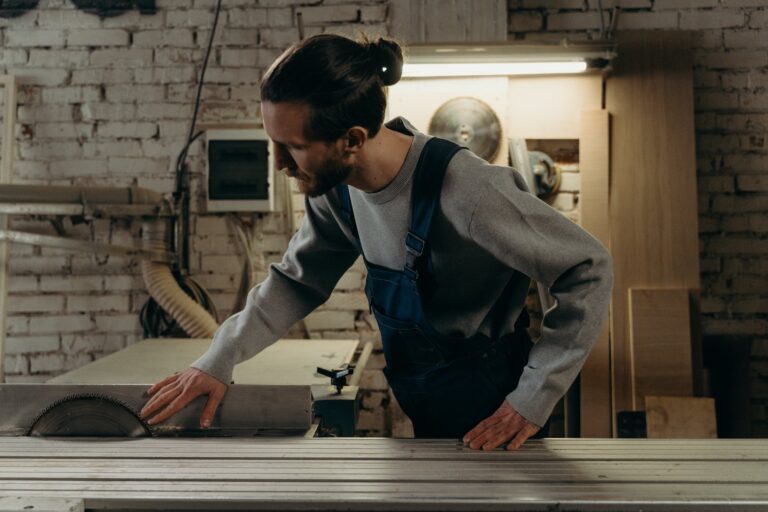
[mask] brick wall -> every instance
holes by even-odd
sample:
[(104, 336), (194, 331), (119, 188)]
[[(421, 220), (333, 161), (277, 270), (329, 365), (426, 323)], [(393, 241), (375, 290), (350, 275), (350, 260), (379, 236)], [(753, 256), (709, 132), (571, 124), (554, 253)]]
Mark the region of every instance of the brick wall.
[[(186, 138), (198, 71), (210, 33), (215, 0), (157, 0), (157, 14), (143, 15), (134, 10), (106, 19), (77, 10), (69, 0), (41, 0), (37, 7), (16, 18), (0, 18), (0, 72), (18, 75), (20, 83), (14, 182), (77, 185), (143, 186), (168, 194), (174, 189), (173, 166)], [(38, 382), (82, 365), (143, 338), (137, 314), (147, 298), (136, 259), (68, 252), (15, 244), (12, 248), (5, 368), (9, 382)], [(259, 121), (258, 82), (263, 71), (286, 46), (298, 39), (295, 15), (301, 11), (307, 35), (325, 32), (386, 34), (387, 2), (377, 0), (350, 2), (331, 1), (315, 6), (284, 0), (251, 1), (225, 0), (204, 87), (199, 122)], [(200, 214), (203, 143), (195, 143), (190, 153), (193, 199), (191, 272), (212, 293), (223, 319), (230, 314), (244, 261), (226, 216)], [(361, 316), (367, 309), (361, 289), (364, 269), (357, 263), (343, 278), (331, 300), (288, 334), (294, 336), (376, 339), (368, 319)], [(266, 265), (279, 260), (290, 239), (289, 216), (301, 217), (302, 197), (295, 197), (296, 211), (287, 212), (282, 178), (277, 180), (277, 212), (244, 217), (254, 225), (257, 279), (264, 278)], [(139, 239), (139, 222), (116, 220), (74, 225), (67, 219), (63, 224), (70, 237), (125, 244)], [(380, 374), (380, 356), (376, 356), (363, 384), (372, 390), (366, 397), (366, 406), (382, 404), (387, 394)], [(16, 217), (11, 228), (52, 235), (56, 233), (47, 220)], [(368, 429), (384, 431), (384, 414), (367, 420)]]
[[(608, 8), (621, 7), (616, 30), (641, 29), (692, 30), (694, 35), (694, 74), (701, 261), (702, 317), (703, 334), (707, 337), (749, 338), (753, 340), (751, 372), (752, 430), (754, 436), (768, 436), (768, 361), (765, 348), (768, 343), (768, 151), (765, 132), (768, 127), (768, 51), (768, 2), (759, 0), (604, 0), (608, 25)], [(566, 38), (598, 38), (600, 26), (596, 0), (509, 0), (509, 39), (550, 41)]]

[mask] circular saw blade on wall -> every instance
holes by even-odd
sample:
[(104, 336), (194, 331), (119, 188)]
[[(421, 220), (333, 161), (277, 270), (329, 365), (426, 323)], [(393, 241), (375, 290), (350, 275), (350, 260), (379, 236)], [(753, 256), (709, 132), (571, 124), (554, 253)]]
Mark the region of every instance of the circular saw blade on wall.
[(470, 97), (457, 97), (445, 102), (436, 110), (431, 119), (428, 130), (429, 134), (449, 140), (466, 147), (485, 160), (492, 161), (496, 156), (500, 147), (502, 132), (499, 119), (493, 110), (484, 102), (478, 99)]

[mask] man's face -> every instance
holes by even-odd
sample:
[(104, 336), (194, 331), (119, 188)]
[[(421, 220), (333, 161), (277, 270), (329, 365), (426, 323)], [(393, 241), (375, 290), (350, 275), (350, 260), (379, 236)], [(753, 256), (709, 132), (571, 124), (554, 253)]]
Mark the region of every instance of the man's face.
[(308, 104), (297, 102), (262, 102), (262, 117), (265, 129), (274, 144), (275, 160), (277, 168), (284, 171), (287, 175), (296, 179), (301, 192), (313, 197), (324, 194), (346, 179), (352, 170), (351, 165), (345, 165), (343, 161), (342, 140), (330, 143), (320, 141), (310, 141), (305, 138), (305, 128), (309, 120), (310, 111)]

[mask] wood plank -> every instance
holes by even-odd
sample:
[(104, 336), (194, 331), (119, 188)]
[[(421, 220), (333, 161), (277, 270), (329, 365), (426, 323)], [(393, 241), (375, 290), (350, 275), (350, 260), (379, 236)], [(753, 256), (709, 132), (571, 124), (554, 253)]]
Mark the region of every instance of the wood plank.
[[(763, 461), (718, 462), (719, 474), (699, 461), (675, 461), (674, 465), (666, 461), (636, 461), (630, 465), (622, 461), (579, 461), (577, 473), (568, 463), (556, 468), (551, 461), (526, 462), (507, 460), (485, 461), (481, 460), (469, 461), (457, 458), (450, 464), (437, 466), (431, 461), (410, 461), (406, 464), (399, 460), (383, 461), (348, 461), (333, 470), (333, 481), (338, 482), (431, 482), (435, 481), (517, 483), (536, 481), (603, 482), (645, 482), (750, 483), (768, 482), (768, 465)], [(0, 469), (0, 481), (17, 479), (36, 480), (62, 479), (97, 481), (119, 480), (128, 481), (180, 481), (199, 480), (203, 477), (208, 481), (229, 481), (276, 482), (280, 481), (321, 482), (330, 479), (327, 461), (257, 461), (207, 460), (204, 470), (188, 461), (168, 460), (95, 460), (80, 458), (63, 461), (46, 461), (43, 468), (40, 460), (20, 459), (4, 459), (4, 467)]]
[[(609, 195), (609, 169), (610, 159), (609, 130), (610, 116), (606, 110), (583, 110), (581, 116), (581, 126), (579, 144), (580, 173), (581, 177), (580, 200), (580, 225), (610, 250)], [(610, 323), (606, 323), (594, 345), (581, 371), (580, 378), (580, 437), (612, 437), (611, 363), (609, 329)]]
[[(9, 75), (0, 75), (0, 85), (3, 90), (3, 130), (0, 139), (0, 184), (8, 184), (12, 182), (12, 174), (15, 139), (15, 129), (17, 98), (17, 84), (15, 76)], [(9, 243), (0, 240), (0, 383), (5, 382), (5, 375), (4, 366), (8, 292), (9, 270)], [(8, 220), (6, 215), (0, 215), (0, 230), (8, 230)]]
[(698, 218), (694, 141), (692, 59), (690, 48), (690, 32), (622, 31), (618, 36), (619, 53), (606, 82), (606, 108), (611, 114), (611, 171), (610, 194), (611, 252), (614, 259), (614, 289), (611, 320), (611, 346), (614, 412), (633, 409), (633, 402), (627, 289), (635, 287), (670, 287), (696, 290), (699, 286)]
[[(216, 482), (214, 487), (198, 482), (157, 482), (150, 487), (139, 482), (86, 482), (74, 480), (55, 480), (41, 482), (19, 479), (16, 484), (0, 483), (0, 493), (27, 491), (27, 495), (51, 490), (63, 497), (79, 491), (88, 499), (99, 493), (110, 498), (108, 491), (122, 494), (165, 494), (178, 497), (189, 503), (205, 495), (226, 499), (239, 492), (255, 500), (278, 499), (289, 501), (308, 494), (320, 501), (336, 499), (340, 502), (356, 498), (392, 500), (407, 497), (420, 497), (428, 499), (434, 504), (450, 505), (449, 499), (483, 499), (493, 502), (512, 502), (517, 499), (536, 501), (548, 498), (556, 498), (567, 501), (580, 497), (606, 498), (610, 501), (632, 498), (642, 504), (650, 504), (658, 500), (666, 500), (667, 510), (679, 510), (669, 504), (677, 505), (697, 499), (708, 499), (721, 505), (735, 505), (738, 501), (759, 500), (764, 508), (768, 490), (761, 484), (733, 484), (713, 485), (709, 483), (672, 482), (668, 483), (642, 482), (624, 482), (606, 486), (603, 482), (579, 483), (549, 481), (545, 482), (526, 482), (524, 486), (511, 486), (507, 483), (480, 482), (458, 487), (455, 482), (431, 482), (428, 486), (421, 482), (406, 484), (399, 482), (333, 482), (327, 481), (297, 486), (296, 482)], [(119, 496), (110, 496), (115, 501)]]
[(76, 499), (46, 498), (26, 497), (28, 498), (16, 497), (0, 497), (0, 512), (18, 512), (22, 511), (39, 512), (84, 512), (84, 500)]
[(765, 440), (733, 439), (713, 441), (661, 439), (623, 439), (619, 440), (587, 439), (557, 440), (553, 439), (529, 440), (518, 451), (510, 452), (500, 450), (489, 452), (470, 450), (459, 443), (445, 440), (403, 440), (372, 438), (326, 438), (318, 439), (257, 437), (250, 439), (217, 438), (191, 439), (178, 438), (152, 439), (141, 438), (126, 440), (29, 438), (25, 437), (0, 437), (0, 458), (45, 458), (49, 459), (89, 457), (94, 458), (133, 459), (139, 458), (212, 459), (310, 460), (318, 458), (337, 461), (358, 459), (377, 460), (453, 460), (460, 456), (464, 460), (565, 460), (625, 460), (630, 461), (651, 460), (742, 461), (759, 460), (768, 461), (768, 444)]
[(509, 77), (508, 86), (506, 131), (511, 138), (520, 137), (528, 139), (581, 139), (582, 115), (583, 110), (600, 110), (602, 106), (602, 76), (597, 74), (554, 76), (529, 76)]
[(390, 4), (390, 34), (398, 39), (410, 44), (422, 43), (507, 42), (507, 1), (500, 0), (392, 0)]
[(645, 396), (693, 396), (693, 386), (689, 302), (688, 289), (652, 289), (630, 288), (628, 292), (629, 327), (629, 339), (631, 350), (631, 367), (634, 410), (644, 410)]
[[(72, 371), (51, 379), (46, 383), (63, 384), (152, 384), (177, 371), (184, 369), (205, 353), (211, 343), (210, 339), (168, 339), (147, 339)], [(330, 384), (330, 380), (316, 372), (316, 367), (336, 368), (351, 362), (358, 344), (358, 340), (310, 339), (281, 339), (252, 358), (235, 366), (233, 377), (235, 384), (292, 385), (311, 385)]]
[(647, 433), (649, 438), (681, 438), (685, 439), (698, 438), (717, 438), (717, 430), (714, 399), (710, 398), (686, 397), (665, 397), (645, 396), (645, 402)]

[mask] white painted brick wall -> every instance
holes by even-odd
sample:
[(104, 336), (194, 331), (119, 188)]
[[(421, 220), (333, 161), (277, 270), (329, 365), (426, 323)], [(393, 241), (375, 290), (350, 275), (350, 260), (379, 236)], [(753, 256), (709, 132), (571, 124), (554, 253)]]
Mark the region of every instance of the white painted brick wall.
[(69, 47), (86, 46), (97, 46), (101, 47), (108, 46), (127, 46), (130, 41), (130, 35), (127, 30), (119, 29), (89, 29), (84, 30), (78, 30), (70, 32), (67, 42)]
[(35, 30), (21, 30), (7, 29), (4, 31), (5, 43), (7, 47), (63, 47), (65, 44), (66, 32), (62, 30), (39, 29)]

